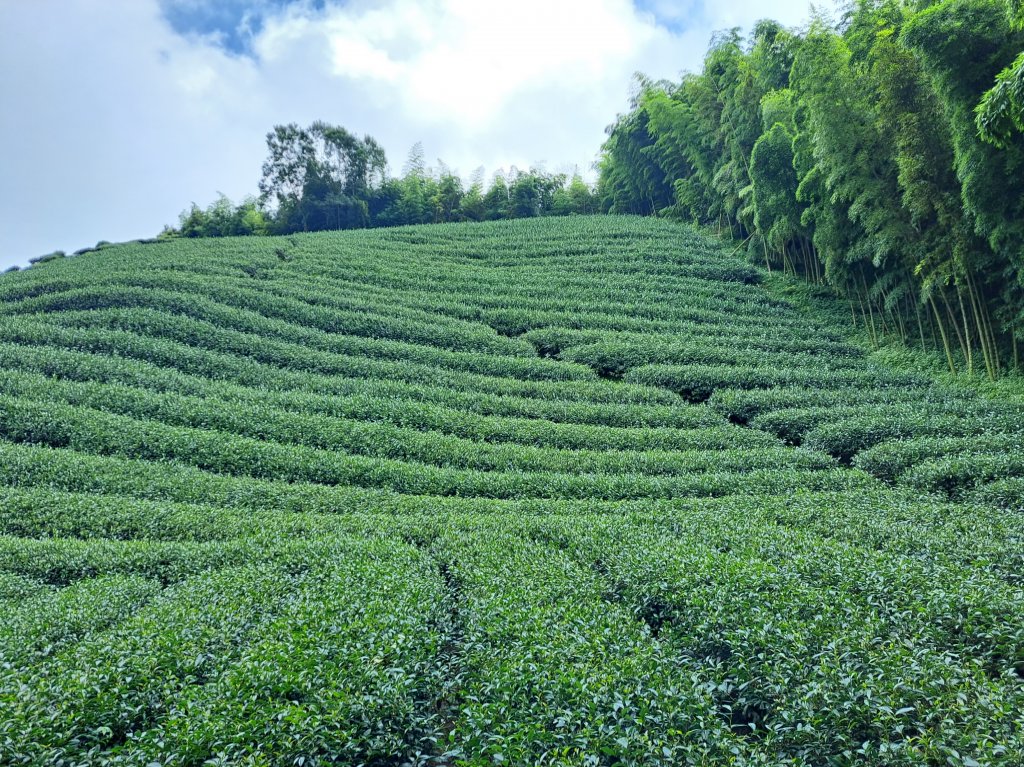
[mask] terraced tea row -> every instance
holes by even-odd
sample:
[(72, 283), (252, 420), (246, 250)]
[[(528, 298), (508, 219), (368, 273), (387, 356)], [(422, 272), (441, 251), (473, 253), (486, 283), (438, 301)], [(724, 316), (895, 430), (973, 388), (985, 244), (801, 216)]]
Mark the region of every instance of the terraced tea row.
[(0, 278), (0, 610), (10, 617), (0, 625), (0, 764), (26, 764), (795, 765), (1017, 765), (1024, 759), (1024, 518), (1015, 510), (1022, 409), (875, 364), (838, 330), (768, 294), (755, 271), (696, 232), (661, 221), (601, 217), (120, 246)]
[[(58, 747), (84, 758), (126, 753), (151, 759), (251, 748), (254, 726), (291, 734), (271, 754), (327, 759), (350, 753), (411, 759), (434, 740), (452, 762), (466, 756), (569, 763), (608, 750), (630, 763), (803, 757), (808, 763), (865, 743), (887, 749), (867, 755), (884, 763), (928, 763), (928, 741), (969, 743), (977, 756), (997, 761), (1013, 737), (1021, 682), (1008, 658), (1018, 655), (1024, 638), (1013, 628), (1021, 594), (998, 571), (927, 551), (937, 532), (952, 534), (951, 507), (927, 509), (945, 518), (927, 532), (894, 523), (889, 544), (860, 546), (848, 542), (844, 529), (804, 531), (806, 518), (821, 520), (822, 505), (841, 508), (856, 525), (887, 511), (893, 499), (879, 496), (873, 508), (834, 497), (809, 495), (796, 504), (741, 498), (620, 515), (435, 514), (394, 517), (263, 513), (259, 518), (194, 507), (165, 507), (94, 496), (54, 497), (76, 507), (78, 532), (105, 515), (118, 515), (122, 531), (148, 529), (165, 539), (209, 530), (209, 544), (138, 541), (36, 544), (0, 550), (8, 580), (34, 584), (34, 595), (21, 595), (11, 641), (22, 653), (47, 641), (48, 653), (12, 663), (5, 683), (20, 686), (8, 726), (35, 749), (16, 752), (42, 761)], [(239, 615), (249, 629), (239, 635), (231, 617), (254, 589), (264, 590), (258, 612)], [(354, 655), (383, 665), (379, 683), (345, 662)], [(59, 712), (63, 729), (38, 728), (43, 707)], [(29, 514), (45, 500), (25, 494), (11, 499)], [(926, 508), (904, 503), (904, 521), (927, 520)], [(380, 724), (341, 744), (366, 716)], [(324, 592), (339, 568), (347, 575), (342, 589)], [(1021, 536), (1020, 516), (1012, 515), (1002, 531)], [(84, 683), (118, 694), (81, 697)], [(400, 708), (382, 720), (379, 706), (390, 700)], [(963, 508), (958, 517), (970, 526), (977, 510)], [(218, 542), (216, 536), (235, 531), (245, 537)], [(299, 726), (311, 719), (326, 718), (317, 729)], [(425, 739), (400, 740), (408, 732), (426, 733)], [(338, 610), (358, 610), (359, 618), (339, 616)], [(117, 610), (139, 612), (117, 622)], [(109, 733), (96, 722), (119, 723)], [(112, 575), (89, 577), (99, 567)]]

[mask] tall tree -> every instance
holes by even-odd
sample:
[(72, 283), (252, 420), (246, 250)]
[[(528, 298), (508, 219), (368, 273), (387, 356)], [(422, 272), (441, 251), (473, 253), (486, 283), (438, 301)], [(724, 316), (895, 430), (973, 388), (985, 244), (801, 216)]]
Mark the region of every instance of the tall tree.
[(364, 226), (369, 224), (369, 200), (375, 187), (383, 183), (387, 165), (385, 152), (372, 137), (358, 138), (344, 128), (317, 121), (306, 129), (294, 124), (276, 126), (267, 135), (268, 157), (263, 166), (260, 184), (261, 200), (265, 203), (273, 201), (278, 211), (278, 223), (285, 231)]
[(599, 189), (604, 210), (614, 213), (652, 214), (671, 204), (673, 195), (671, 185), (665, 172), (657, 160), (655, 141), (648, 129), (650, 116), (643, 103), (643, 94), (648, 85), (642, 78), (637, 81), (640, 89), (633, 102), (631, 111), (618, 117), (614, 123), (606, 128), (607, 137), (599, 165), (600, 173)]

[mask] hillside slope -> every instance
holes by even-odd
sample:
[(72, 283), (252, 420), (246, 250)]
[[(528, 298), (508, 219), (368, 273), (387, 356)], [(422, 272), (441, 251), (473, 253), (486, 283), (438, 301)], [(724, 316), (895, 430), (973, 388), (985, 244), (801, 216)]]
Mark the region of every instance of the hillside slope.
[(1024, 519), (1018, 509), (1024, 407), (986, 401), (874, 363), (837, 330), (768, 295), (757, 273), (696, 232), (655, 220), (601, 217), (123, 246), (0, 278), (0, 608), (10, 617), (0, 624), (0, 764), (595, 764), (1020, 764), (1024, 759)]

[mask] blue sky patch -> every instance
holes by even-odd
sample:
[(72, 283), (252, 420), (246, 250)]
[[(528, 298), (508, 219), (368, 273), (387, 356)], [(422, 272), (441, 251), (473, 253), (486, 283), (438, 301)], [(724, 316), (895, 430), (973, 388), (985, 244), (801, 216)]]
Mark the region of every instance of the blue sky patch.
[(697, 0), (634, 0), (634, 4), (639, 11), (651, 14), (659, 24), (676, 33), (683, 32), (703, 17), (703, 4)]
[(175, 32), (185, 37), (201, 37), (215, 40), (225, 49), (235, 54), (244, 55), (251, 54), (252, 38), (261, 31), (266, 17), (274, 15), (290, 5), (299, 5), (312, 11), (322, 11), (326, 0), (160, 0), (161, 11)]

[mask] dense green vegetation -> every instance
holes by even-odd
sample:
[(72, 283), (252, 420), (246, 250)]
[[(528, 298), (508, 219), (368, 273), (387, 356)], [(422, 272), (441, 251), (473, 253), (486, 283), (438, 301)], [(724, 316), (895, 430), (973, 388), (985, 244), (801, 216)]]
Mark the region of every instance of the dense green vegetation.
[(167, 227), (161, 237), (208, 237), (261, 235), (404, 225), (598, 213), (598, 202), (591, 188), (578, 174), (550, 173), (538, 167), (525, 171), (513, 167), (508, 173), (498, 172), (486, 186), (483, 167), (477, 170), (467, 184), (440, 160), (437, 170), (427, 166), (421, 144), (412, 147), (401, 177), (389, 177), (385, 150), (370, 136), (358, 138), (342, 127), (316, 122), (304, 129), (294, 124), (276, 126), (267, 136), (268, 157), (263, 166), (259, 197), (248, 198), (236, 205), (224, 195), (204, 209), (195, 204), (181, 214), (178, 228)]
[(640, 80), (631, 111), (615, 121), (603, 150), (599, 188), (604, 207), (614, 212), (661, 214), (712, 225), (743, 243), (751, 260), (834, 287), (853, 304), (853, 321), (876, 338), (885, 335), (939, 350), (951, 370), (984, 371), (993, 378), (1008, 369), (1019, 369), (1024, 327), (1024, 21), (1018, 0), (855, 0), (837, 27), (819, 19), (799, 33), (769, 21), (760, 22), (746, 41), (736, 30), (715, 37), (699, 74), (688, 74), (678, 83)]
[(0, 677), (0, 764), (283, 765), (1020, 765), (1024, 759), (1024, 460), (1024, 407), (885, 366), (847, 338), (839, 326), (764, 289), (765, 274), (694, 229), (652, 218), (602, 216), (122, 245), (0, 277)]

